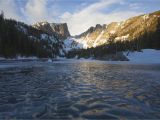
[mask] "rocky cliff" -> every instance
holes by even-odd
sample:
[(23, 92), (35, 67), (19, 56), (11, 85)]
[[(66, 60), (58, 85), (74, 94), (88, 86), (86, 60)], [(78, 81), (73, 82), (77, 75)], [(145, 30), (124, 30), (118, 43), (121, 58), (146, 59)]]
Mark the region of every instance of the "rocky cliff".
[(53, 23), (43, 22), (39, 22), (35, 24), (34, 23), (33, 27), (39, 30), (41, 30), (49, 34), (50, 35), (56, 34), (61, 40), (67, 39), (70, 35), (67, 24), (65, 23)]

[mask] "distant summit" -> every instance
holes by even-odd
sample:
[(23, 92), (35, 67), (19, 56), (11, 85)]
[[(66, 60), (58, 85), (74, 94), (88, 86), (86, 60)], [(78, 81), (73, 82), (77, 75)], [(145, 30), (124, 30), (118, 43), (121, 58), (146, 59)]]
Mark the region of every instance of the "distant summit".
[[(106, 44), (111, 40), (115, 42), (120, 41), (133, 41), (139, 39), (143, 37), (147, 34), (147, 36), (152, 33), (158, 34), (160, 30), (160, 11), (156, 11), (156, 12), (148, 14), (146, 14), (130, 18), (130, 19), (120, 22), (113, 22), (107, 25), (108, 24), (102, 25), (98, 24), (94, 27), (90, 27), (88, 30), (81, 34), (76, 36), (75, 39), (78, 39), (78, 43), (82, 43), (81, 44), (85, 43), (85, 47), (86, 45), (88, 49), (89, 48), (100, 46)], [(155, 39), (159, 39), (157, 36)], [(158, 35), (153, 36), (154, 37)], [(147, 37), (146, 40), (147, 42)], [(150, 39), (151, 41), (151, 38)]]
[(39, 22), (35, 24), (32, 25), (33, 27), (39, 30), (41, 30), (49, 34), (50, 35), (57, 34), (57, 35), (61, 40), (68, 39), (66, 38), (70, 37), (70, 33), (68, 29), (67, 23), (49, 23), (45, 21), (46, 22)]

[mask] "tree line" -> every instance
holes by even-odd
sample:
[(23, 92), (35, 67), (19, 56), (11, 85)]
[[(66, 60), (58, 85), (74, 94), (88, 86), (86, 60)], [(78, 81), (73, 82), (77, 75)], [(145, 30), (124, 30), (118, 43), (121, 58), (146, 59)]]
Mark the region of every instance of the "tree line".
[[(41, 58), (55, 57), (55, 56), (59, 54), (59, 48), (63, 47), (62, 46), (61, 43), (58, 42), (56, 43), (49, 39), (49, 38), (45, 40), (40, 40), (40, 35), (44, 33), (45, 32), (36, 29), (21, 22), (11, 19), (5, 19), (4, 16), (3, 12), (1, 12), (0, 17), (0, 57), (10, 58), (14, 58), (20, 55), (21, 56), (29, 57), (30, 56), (35, 56)], [(56, 41), (58, 41), (58, 37), (54, 36)], [(23, 31), (23, 28), (28, 32), (26, 34), (25, 31)], [(34, 39), (32, 38), (33, 36), (34, 38)], [(23, 27), (21, 28), (18, 27)], [(47, 34), (46, 32), (45, 34)]]

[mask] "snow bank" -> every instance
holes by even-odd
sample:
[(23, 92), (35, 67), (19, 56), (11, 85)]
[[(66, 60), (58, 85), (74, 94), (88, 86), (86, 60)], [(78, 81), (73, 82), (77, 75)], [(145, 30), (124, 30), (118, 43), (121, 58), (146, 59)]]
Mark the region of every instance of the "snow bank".
[(0, 57), (0, 60), (34, 60), (39, 59), (35, 56), (26, 57), (24, 56), (18, 56), (15, 58), (8, 58)]
[(52, 59), (48, 59), (47, 63), (48, 62), (52, 62)]
[(15, 59), (23, 60), (21, 59), (33, 59), (31, 60), (39, 59), (35, 56), (26, 57), (22, 56), (19, 56)]
[(4, 57), (0, 57), (0, 60), (5, 60), (5, 58)]
[(140, 63), (160, 63), (160, 50), (148, 49), (143, 49), (142, 52), (136, 52), (138, 51), (134, 52), (130, 52), (127, 56), (127, 52), (124, 52), (124, 55), (131, 61), (129, 62)]
[(65, 40), (64, 41), (64, 48), (63, 46), (64, 51), (68, 52), (69, 51), (73, 50), (74, 49), (81, 49), (86, 47), (86, 42), (85, 44), (86, 41), (81, 40), (74, 38), (69, 38)]

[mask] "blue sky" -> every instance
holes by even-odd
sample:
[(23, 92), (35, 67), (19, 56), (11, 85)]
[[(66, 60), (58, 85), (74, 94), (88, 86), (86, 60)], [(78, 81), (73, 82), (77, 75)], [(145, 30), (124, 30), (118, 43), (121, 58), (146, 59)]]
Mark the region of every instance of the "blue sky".
[(26, 23), (31, 24), (41, 21), (55, 22), (57, 23), (62, 22), (66, 22), (72, 35), (79, 34), (87, 29), (91, 26), (95, 26), (97, 24), (109, 24), (110, 22), (117, 21), (121, 21), (133, 16), (134, 16), (155, 11), (160, 10), (160, 0), (0, 0), (0, 10), (3, 10), (6, 18), (13, 18), (22, 21)]

